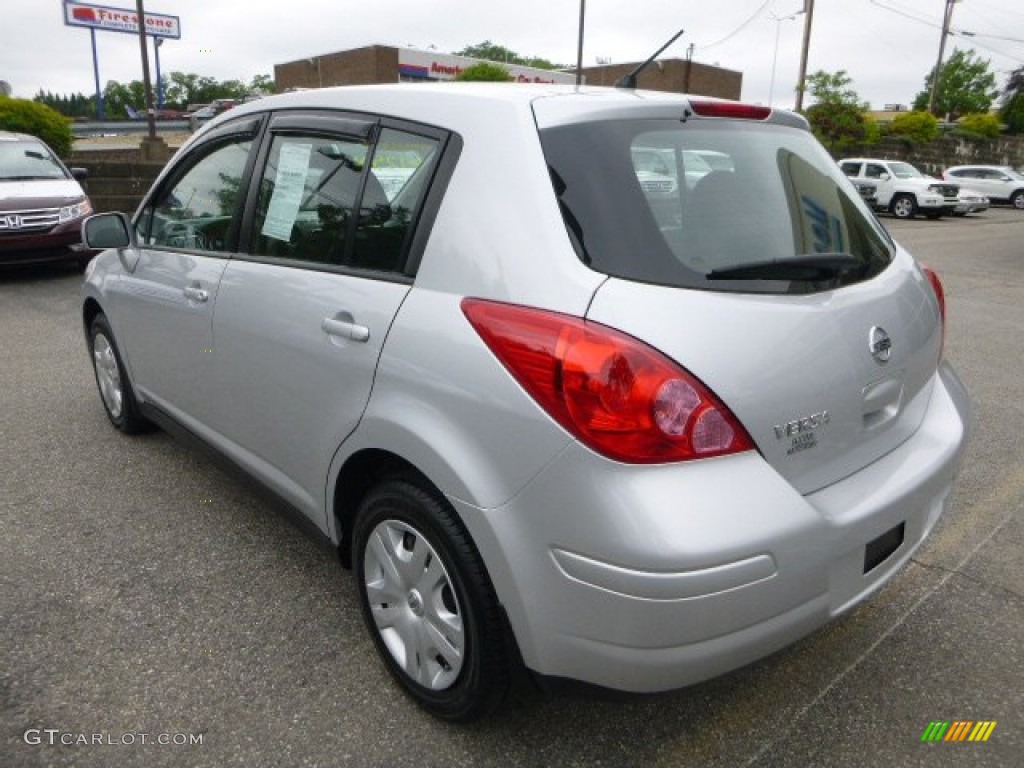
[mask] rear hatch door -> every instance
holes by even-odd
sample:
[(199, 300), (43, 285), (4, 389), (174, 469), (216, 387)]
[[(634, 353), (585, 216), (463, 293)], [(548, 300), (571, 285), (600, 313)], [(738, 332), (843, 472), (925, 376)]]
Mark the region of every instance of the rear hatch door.
[(923, 418), (938, 357), (941, 333), (930, 285), (908, 257), (868, 283), (806, 296), (780, 296), (719, 293), (658, 286), (616, 279), (608, 280), (596, 294), (587, 318), (632, 334), (671, 357), (709, 386), (743, 423), (766, 460), (801, 493), (810, 493), (849, 475), (895, 448), (915, 431)]

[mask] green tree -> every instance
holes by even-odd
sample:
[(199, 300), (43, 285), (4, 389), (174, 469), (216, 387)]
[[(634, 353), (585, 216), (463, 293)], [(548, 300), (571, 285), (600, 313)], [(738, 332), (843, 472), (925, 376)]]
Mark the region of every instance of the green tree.
[(541, 57), (523, 56), (503, 46), (494, 43), (489, 40), (485, 40), (481, 43), (468, 46), (454, 53), (459, 56), (463, 56), (508, 64), (512, 64), (550, 70), (567, 68), (563, 65), (557, 64)]
[(277, 90), (275, 81), (270, 75), (264, 74), (260, 74), (253, 77), (250, 82), (248, 88), (251, 93), (260, 94), (275, 94)]
[(861, 101), (852, 84), (852, 80), (844, 69), (833, 73), (819, 70), (806, 77), (806, 88), (813, 102), (804, 112), (816, 137), (830, 149), (841, 149), (853, 144), (868, 143), (878, 139), (877, 126), (866, 119), (867, 103)]
[(108, 116), (127, 116), (126, 107), (131, 107), (141, 113), (145, 113), (146, 105), (145, 89), (142, 81), (136, 80), (126, 84), (111, 80), (106, 83), (103, 93), (105, 112)]
[[(948, 115), (950, 120), (955, 120), (964, 114), (988, 112), (997, 96), (996, 81), (988, 60), (983, 60), (972, 51), (964, 51), (957, 49), (941, 67), (933, 113), (939, 116)], [(913, 105), (915, 110), (924, 110), (928, 108), (932, 83), (936, 71), (934, 66), (926, 77), (924, 90), (917, 95)]]
[(1010, 72), (1001, 99), (1000, 118), (1006, 125), (1009, 132), (1015, 134), (1024, 133), (1024, 65)]
[(216, 99), (240, 99), (249, 92), (249, 88), (240, 80), (219, 81), (214, 78), (195, 74), (174, 71), (167, 76), (165, 90), (165, 102), (170, 106), (177, 109), (186, 109), (189, 105), (206, 104)]
[(65, 157), (69, 155), (73, 144), (73, 138), (69, 120), (54, 109), (32, 100), (13, 98), (0, 95), (0, 130), (5, 130), (29, 134), (40, 138), (60, 156)]
[(940, 133), (938, 122), (935, 116), (925, 110), (918, 110), (909, 112), (903, 112), (896, 116), (889, 128), (889, 134), (903, 136), (916, 142), (927, 143), (939, 137)]
[(455, 80), (462, 81), (480, 81), (507, 82), (512, 80), (512, 77), (504, 67), (498, 64), (486, 61), (464, 68), (455, 78)]
[(55, 110), (68, 117), (95, 117), (95, 97), (85, 95), (81, 93), (73, 93), (69, 95), (57, 94), (41, 90), (33, 97), (33, 101), (43, 104)]

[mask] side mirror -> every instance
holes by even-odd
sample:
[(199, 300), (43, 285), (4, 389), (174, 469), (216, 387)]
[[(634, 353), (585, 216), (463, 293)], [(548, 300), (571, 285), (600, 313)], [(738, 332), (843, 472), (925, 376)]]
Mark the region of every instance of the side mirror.
[(86, 247), (95, 250), (112, 248), (117, 249), (119, 258), (125, 270), (130, 273), (134, 272), (140, 257), (135, 231), (126, 215), (119, 212), (96, 214), (86, 219), (82, 228), (82, 240)]
[(83, 167), (71, 167), (69, 169), (71, 173), (73, 178), (79, 181), (84, 181), (88, 176), (88, 169)]
[(878, 178), (882, 181), (887, 181), (891, 179), (891, 178), (890, 174), (886, 173), (882, 173)]
[(84, 221), (82, 229), (82, 239), (87, 248), (94, 250), (113, 248), (120, 249), (136, 245), (133, 231), (127, 218), (123, 213), (102, 213), (91, 216)]

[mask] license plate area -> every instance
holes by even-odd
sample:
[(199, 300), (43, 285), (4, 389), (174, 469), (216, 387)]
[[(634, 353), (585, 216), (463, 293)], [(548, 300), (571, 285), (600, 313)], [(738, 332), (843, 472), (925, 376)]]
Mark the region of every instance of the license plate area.
[(905, 530), (905, 522), (901, 523), (868, 543), (865, 550), (863, 573), (867, 574), (883, 562), (900, 547), (904, 540)]

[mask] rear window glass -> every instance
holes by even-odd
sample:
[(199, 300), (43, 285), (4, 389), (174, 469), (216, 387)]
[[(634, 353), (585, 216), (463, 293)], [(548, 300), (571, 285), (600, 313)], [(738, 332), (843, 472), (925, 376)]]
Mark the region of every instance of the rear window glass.
[[(785, 293), (823, 290), (867, 279), (883, 270), (891, 261), (893, 244), (848, 179), (809, 133), (793, 128), (738, 121), (612, 120), (555, 127), (542, 131), (541, 138), (558, 201), (570, 235), (583, 263), (602, 273), (643, 282), (724, 291)], [(803, 277), (794, 265), (825, 262), (843, 265), (834, 271), (809, 269)], [(744, 272), (736, 268), (786, 261), (787, 269)]]

